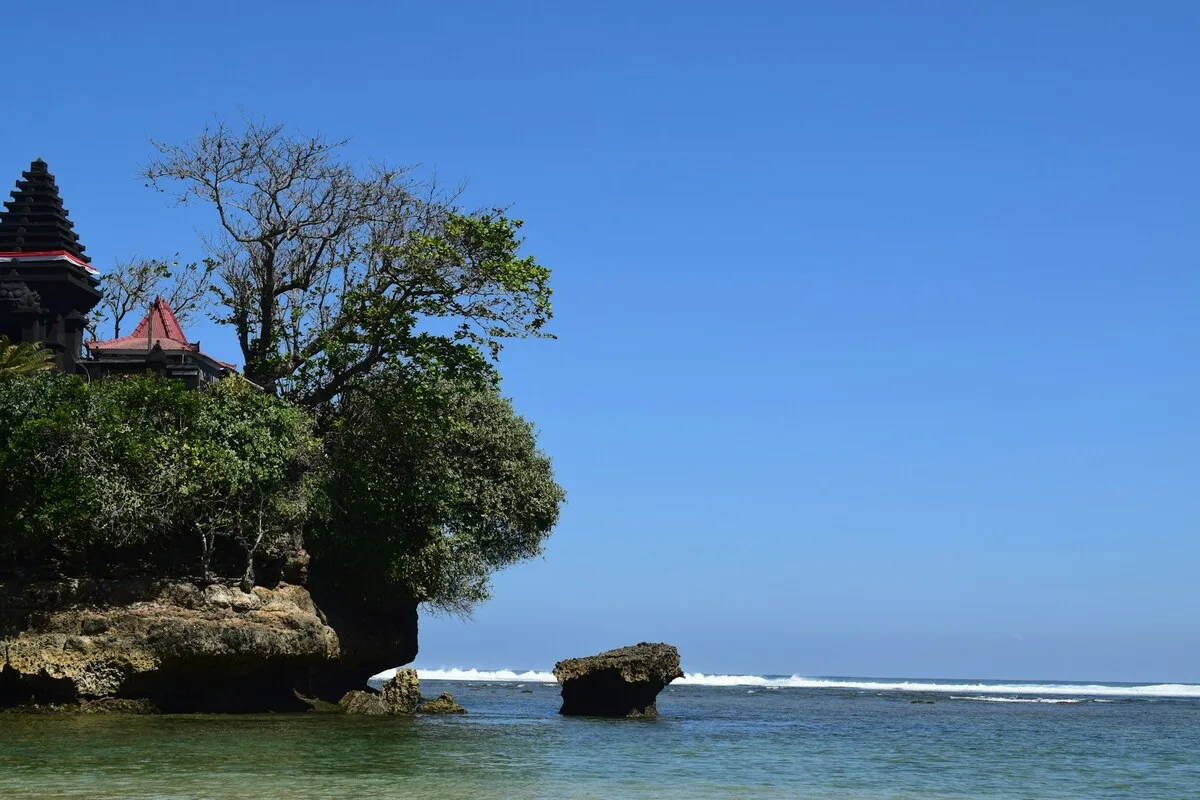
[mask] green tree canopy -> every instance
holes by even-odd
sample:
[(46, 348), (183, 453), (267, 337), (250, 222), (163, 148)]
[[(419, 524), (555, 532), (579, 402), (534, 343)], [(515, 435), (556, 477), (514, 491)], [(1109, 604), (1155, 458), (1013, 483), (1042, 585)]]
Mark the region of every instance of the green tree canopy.
[(538, 449), (534, 429), (488, 381), (426, 377), (417, 381), (386, 373), (358, 383), (340, 405), (337, 424), (328, 434), (327, 511), (313, 524), (308, 540), (313, 559), (313, 573), (337, 584), (340, 591), (370, 605), (400, 595), (445, 610), (464, 612), (489, 595), (489, 574), (500, 568), (538, 554), (557, 520), (565, 492), (554, 480), (549, 458)]
[(202, 391), (187, 392), (181, 382), (148, 377), (87, 383), (76, 377), (50, 372), (0, 382), (0, 557), (33, 566), (48, 559), (78, 564), (96, 558), (111, 570), (121, 564), (188, 575), (208, 574), (218, 551), (242, 553), (236, 560), (242, 579), (252, 580), (254, 558), (275, 557), (297, 544), (309, 511), (313, 468), (321, 453), (306, 413), (233, 377)]

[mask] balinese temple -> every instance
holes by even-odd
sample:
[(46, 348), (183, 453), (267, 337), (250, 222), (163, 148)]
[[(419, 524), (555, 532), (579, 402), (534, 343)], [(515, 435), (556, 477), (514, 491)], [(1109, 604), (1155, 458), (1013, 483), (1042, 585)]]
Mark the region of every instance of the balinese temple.
[(202, 353), (198, 343), (190, 343), (169, 304), (161, 298), (155, 298), (147, 314), (130, 335), (107, 341), (87, 343), (91, 359), (85, 363), (88, 372), (94, 376), (109, 376), (119, 374), (137, 374), (150, 369), (163, 376), (182, 379), (191, 389), (236, 372), (234, 367)]
[(87, 324), (87, 314), (101, 299), (99, 283), (59, 196), (58, 188), (44, 161), (38, 159), (23, 174), (0, 216), (0, 334), (7, 335), (10, 342), (40, 342), (53, 353), (57, 369), (68, 372), (80, 371), (84, 330)]
[(201, 353), (198, 343), (189, 342), (168, 303), (156, 298), (146, 316), (131, 335), (106, 342), (88, 342), (91, 358), (84, 359), (83, 352), (87, 315), (103, 299), (99, 281), (60, 197), (58, 187), (44, 160), (38, 159), (23, 173), (0, 215), (0, 334), (6, 335), (10, 343), (38, 342), (53, 353), (58, 370), (99, 378), (153, 371), (160, 375), (182, 379), (193, 388), (232, 373), (235, 368)]

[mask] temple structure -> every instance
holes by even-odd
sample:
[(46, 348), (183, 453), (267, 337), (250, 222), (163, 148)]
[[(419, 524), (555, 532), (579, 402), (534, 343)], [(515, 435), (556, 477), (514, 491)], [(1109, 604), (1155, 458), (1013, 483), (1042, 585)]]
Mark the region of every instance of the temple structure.
[(11, 343), (38, 342), (52, 352), (58, 370), (100, 378), (141, 373), (150, 370), (162, 376), (181, 379), (194, 388), (235, 372), (235, 368), (202, 353), (198, 343), (189, 343), (171, 307), (161, 298), (155, 299), (144, 318), (131, 335), (108, 341), (87, 343), (90, 358), (84, 358), (84, 336), (89, 314), (102, 299), (100, 282), (60, 198), (58, 187), (44, 160), (38, 159), (23, 173), (0, 215), (0, 331)]
[(121, 374), (136, 374), (150, 369), (162, 376), (181, 379), (192, 389), (236, 372), (234, 366), (224, 363), (202, 353), (198, 343), (190, 343), (169, 304), (161, 298), (155, 298), (147, 314), (130, 335), (107, 341), (87, 343), (91, 359), (84, 363), (87, 372), (97, 378)]
[(10, 342), (39, 342), (53, 353), (57, 369), (68, 372), (79, 372), (87, 315), (101, 299), (98, 281), (59, 196), (58, 188), (44, 161), (37, 159), (23, 174), (0, 216), (0, 334), (7, 335)]

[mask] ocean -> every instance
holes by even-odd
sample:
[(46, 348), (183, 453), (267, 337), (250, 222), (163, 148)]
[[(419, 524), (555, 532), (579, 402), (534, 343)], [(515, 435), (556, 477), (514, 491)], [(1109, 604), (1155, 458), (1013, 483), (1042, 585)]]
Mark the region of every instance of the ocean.
[(451, 691), (470, 711), (466, 716), (395, 718), (295, 715), (145, 717), (0, 715), (0, 798), (356, 798), (780, 798), (856, 800), (1195, 800), (1200, 797), (1200, 685), (826, 678), (689, 675), (660, 693), (658, 720), (609, 720), (559, 717), (558, 689), (549, 673), (430, 670), (421, 672), (423, 694)]

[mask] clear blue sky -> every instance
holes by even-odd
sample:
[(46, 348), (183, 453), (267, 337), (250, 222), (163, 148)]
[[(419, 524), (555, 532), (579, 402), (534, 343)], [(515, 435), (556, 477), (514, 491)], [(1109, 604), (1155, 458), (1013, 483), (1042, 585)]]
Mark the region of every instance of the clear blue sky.
[[(470, 621), (424, 620), (420, 666), (549, 667), (555, 659), (649, 638), (678, 643), (688, 671), (1200, 681), (1200, 102), (1200, 3), (835, 0), (824, 2), (228, 2), (64, 2), (0, 4), (7, 80), (0, 132), (0, 192), (39, 154), (51, 163), (82, 239), (99, 267), (129, 255), (197, 255), (206, 216), (170, 207), (135, 177), (151, 137), (179, 142), (215, 117), (245, 111), (329, 135), (353, 135), (352, 157), (419, 164), (450, 182), (468, 178), (471, 204), (510, 204), (527, 220), (527, 250), (555, 271), (557, 342), (520, 343), (504, 358), (505, 390), (539, 427), (570, 500), (544, 558), (499, 575), (492, 600)], [(203, 325), (194, 332), (217, 356), (237, 357), (227, 330)]]

